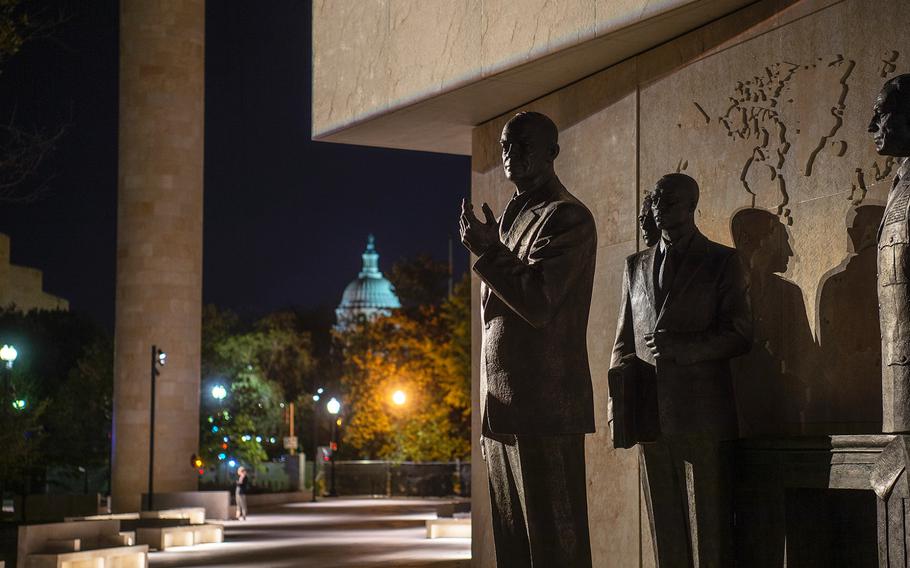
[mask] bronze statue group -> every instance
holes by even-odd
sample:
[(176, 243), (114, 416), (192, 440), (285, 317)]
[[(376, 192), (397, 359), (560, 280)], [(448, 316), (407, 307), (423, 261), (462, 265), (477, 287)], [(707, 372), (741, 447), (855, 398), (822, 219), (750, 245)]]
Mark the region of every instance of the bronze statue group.
[[(598, 237), (592, 212), (563, 186), (553, 168), (559, 151), (557, 126), (544, 114), (522, 111), (505, 124), (501, 138), (503, 171), (517, 189), (498, 220), (485, 203), (481, 221), (468, 201), (462, 204), (460, 223), (462, 243), (478, 258), (472, 268), (481, 281), (482, 342), (480, 359), (482, 439), (481, 447), (488, 472), (497, 563), (501, 567), (591, 567), (591, 552), (587, 510), (584, 435), (595, 431), (593, 396), (586, 341)], [(639, 223), (645, 248), (625, 260), (619, 315), (609, 374), (611, 432), (615, 448), (640, 445), (641, 479), (658, 567), (724, 567), (733, 565), (732, 442), (739, 436), (730, 360), (748, 352), (752, 345), (752, 317), (744, 271), (737, 250), (708, 240), (698, 229), (694, 220), (700, 192), (696, 179), (675, 172), (660, 178), (643, 198)], [(910, 160), (902, 163), (890, 192), (878, 236), (878, 288), (882, 340), (883, 432), (910, 432)], [(875, 102), (869, 130), (878, 154), (900, 158), (910, 157), (910, 74), (888, 80)]]

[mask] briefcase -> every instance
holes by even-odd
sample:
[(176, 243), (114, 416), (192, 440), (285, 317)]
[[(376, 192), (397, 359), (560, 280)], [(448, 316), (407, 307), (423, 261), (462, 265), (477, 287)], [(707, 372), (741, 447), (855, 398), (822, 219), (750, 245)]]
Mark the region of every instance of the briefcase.
[(608, 370), (609, 399), (608, 405), (608, 419), (614, 448), (630, 448), (639, 443), (655, 442), (659, 435), (659, 420), (657, 398), (656, 371), (654, 366), (646, 363), (634, 355), (628, 355), (621, 360), (619, 365)]

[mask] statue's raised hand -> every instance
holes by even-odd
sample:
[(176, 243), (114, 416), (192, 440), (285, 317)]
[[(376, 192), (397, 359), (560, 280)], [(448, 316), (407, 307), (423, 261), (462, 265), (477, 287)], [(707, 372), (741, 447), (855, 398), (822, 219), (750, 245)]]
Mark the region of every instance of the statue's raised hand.
[(478, 256), (482, 255), (491, 246), (499, 241), (499, 233), (498, 224), (492, 211), (486, 202), (482, 207), (486, 221), (479, 220), (474, 213), (472, 204), (463, 198), (461, 209), (461, 214), (459, 222), (461, 241), (465, 247)]

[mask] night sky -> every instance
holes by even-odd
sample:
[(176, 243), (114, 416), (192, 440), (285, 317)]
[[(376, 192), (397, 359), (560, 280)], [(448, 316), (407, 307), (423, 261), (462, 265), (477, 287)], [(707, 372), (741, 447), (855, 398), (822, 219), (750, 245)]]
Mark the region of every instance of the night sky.
[[(309, 1), (277, 0), (250, 2), (208, 0), (206, 18), (206, 118), (203, 300), (252, 316), (287, 307), (334, 308), (345, 285), (356, 276), (368, 232), (374, 233), (385, 273), (395, 260), (425, 252), (446, 261), (449, 233), (455, 236), (456, 275), (465, 271), (468, 257), (456, 239), (460, 199), (469, 191), (470, 163), (465, 157), (310, 142), (311, 21)], [(51, 127), (70, 124), (54, 155), (46, 162), (46, 173), (53, 174), (48, 192), (34, 204), (0, 204), (0, 231), (12, 236), (12, 262), (44, 270), (45, 290), (69, 299), (72, 309), (86, 312), (110, 330), (113, 326), (115, 276), (118, 82), (118, 2), (107, 0), (37, 2), (66, 10), (67, 18), (50, 39), (37, 39), (11, 60), (0, 76), (0, 107), (5, 121), (14, 108), (19, 124)]]

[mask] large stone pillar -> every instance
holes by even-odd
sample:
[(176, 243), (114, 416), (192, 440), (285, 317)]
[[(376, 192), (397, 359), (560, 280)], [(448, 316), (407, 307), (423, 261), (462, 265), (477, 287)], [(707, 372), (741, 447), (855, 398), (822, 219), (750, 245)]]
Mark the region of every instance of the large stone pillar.
[(150, 350), (153, 343), (168, 353), (167, 363), (157, 380), (154, 473), (155, 492), (196, 490), (197, 480), (188, 460), (198, 447), (201, 320), (204, 104), (204, 0), (121, 0), (118, 214), (112, 486), (113, 506), (116, 511), (137, 510), (148, 483), (150, 416)]

